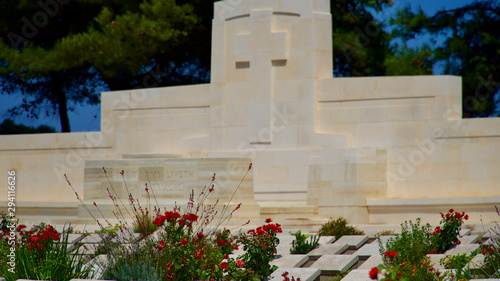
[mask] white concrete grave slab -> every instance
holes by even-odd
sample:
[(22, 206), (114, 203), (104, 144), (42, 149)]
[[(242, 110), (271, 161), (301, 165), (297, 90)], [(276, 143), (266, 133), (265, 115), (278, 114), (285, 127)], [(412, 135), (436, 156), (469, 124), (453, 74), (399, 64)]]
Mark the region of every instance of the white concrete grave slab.
[(350, 255), (323, 255), (311, 265), (310, 268), (319, 268), (322, 272), (329, 273), (338, 273), (347, 270), (357, 263), (359, 259), (358, 256)]
[(351, 249), (358, 249), (366, 243), (368, 242), (369, 238), (367, 235), (345, 235), (341, 237), (334, 243), (344, 243), (348, 245), (350, 250)]
[(320, 275), (321, 274), (321, 270), (320, 269), (312, 268), (285, 268), (283, 267), (278, 269), (272, 273), (269, 279), (270, 280), (282, 281), (283, 279), (282, 273), (288, 272), (288, 276), (291, 280), (292, 275), (296, 281), (299, 277), (302, 281), (313, 281), (317, 279)]
[(283, 267), (284, 268), (296, 268), (300, 267), (309, 261), (309, 257), (306, 255), (297, 255), (293, 254), (295, 255), (287, 255), (279, 256), (272, 261), (271, 264), (274, 265), (278, 266), (279, 268)]
[(339, 255), (346, 251), (349, 247), (347, 243), (339, 243), (335, 242), (334, 244), (323, 244), (318, 247), (307, 254), (309, 257), (316, 258), (325, 255)]

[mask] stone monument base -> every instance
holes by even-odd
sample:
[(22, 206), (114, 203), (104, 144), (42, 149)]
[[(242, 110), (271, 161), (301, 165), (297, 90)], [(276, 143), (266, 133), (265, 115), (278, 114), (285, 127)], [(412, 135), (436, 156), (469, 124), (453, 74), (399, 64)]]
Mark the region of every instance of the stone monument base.
[[(183, 213), (192, 201), (194, 213), (199, 202), (203, 202), (198, 212), (201, 216), (204, 207), (214, 207), (214, 213), (216, 219), (228, 216), (241, 203), (240, 208), (231, 215), (235, 219), (244, 219), (259, 218), (261, 210), (254, 199), (253, 186), (253, 173), (250, 167), (250, 159), (232, 158), (188, 159), (152, 157), (148, 159), (127, 157), (126, 159), (112, 160), (86, 161), (84, 180), (84, 199), (85, 206), (79, 205), (78, 210), (78, 218), (95, 218), (102, 222), (104, 218), (114, 222), (121, 218), (133, 220), (135, 213), (130, 203), (129, 194), (133, 198), (135, 208), (139, 211), (139, 207), (152, 213), (155, 207), (159, 208), (161, 213), (173, 210), (177, 205)], [(222, 212), (225, 205), (227, 210)]]

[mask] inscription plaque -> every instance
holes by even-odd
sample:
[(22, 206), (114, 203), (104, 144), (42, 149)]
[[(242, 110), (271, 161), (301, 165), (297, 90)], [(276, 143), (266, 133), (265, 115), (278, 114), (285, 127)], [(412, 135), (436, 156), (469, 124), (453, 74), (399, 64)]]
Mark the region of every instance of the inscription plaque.
[(139, 181), (143, 182), (154, 181), (164, 181), (164, 169), (161, 167), (140, 167), (139, 170)]

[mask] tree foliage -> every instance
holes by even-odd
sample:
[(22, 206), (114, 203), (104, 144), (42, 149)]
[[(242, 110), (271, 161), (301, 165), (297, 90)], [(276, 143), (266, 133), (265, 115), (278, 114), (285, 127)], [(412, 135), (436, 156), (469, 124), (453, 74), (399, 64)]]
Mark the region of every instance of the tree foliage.
[[(59, 113), (63, 133), (70, 131), (67, 111), (73, 109), (79, 103), (99, 103), (99, 93), (95, 90), (80, 86), (91, 83), (95, 79), (104, 81), (111, 91), (135, 86), (144, 87), (155, 85), (159, 83), (140, 83), (151, 68), (160, 64), (154, 78), (158, 81), (164, 81), (167, 71), (173, 73), (171, 81), (176, 79), (188, 72), (184, 46), (197, 20), (191, 5), (176, 5), (175, 0), (145, 0), (140, 2), (128, 0), (94, 0), (90, 1), (78, 0), (14, 1), (0, 0), (0, 23), (4, 35), (0, 44), (0, 72), (3, 76), (2, 91), (10, 93), (21, 91), (25, 96), (22, 108), (26, 109), (31, 117), (39, 117), (43, 101), (51, 106), (51, 111), (46, 113)], [(201, 80), (205, 79), (204, 74), (195, 73)], [(15, 108), (10, 113), (20, 113)]]
[(424, 35), (430, 36), (430, 42), (432, 46), (431, 52), (426, 54), (430, 50), (429, 46), (422, 46), (414, 52), (424, 52), (433, 65), (442, 67), (445, 74), (462, 76), (463, 100), (463, 109), (464, 117), (480, 117), (497, 115), (499, 110), (495, 108), (495, 95), (500, 89), (500, 79), (500, 0), (478, 0), (460, 8), (449, 10), (441, 10), (431, 16), (426, 15), (420, 8), (414, 11), (409, 7), (400, 10), (392, 21), (395, 27), (393, 35), (402, 42), (406, 42)]
[(51, 127), (45, 125), (41, 125), (35, 128), (36, 127), (30, 127), (20, 124), (15, 124), (14, 120), (9, 119), (5, 119), (1, 125), (0, 123), (0, 135), (21, 134), (47, 133), (51, 133), (55, 132), (55, 129)]

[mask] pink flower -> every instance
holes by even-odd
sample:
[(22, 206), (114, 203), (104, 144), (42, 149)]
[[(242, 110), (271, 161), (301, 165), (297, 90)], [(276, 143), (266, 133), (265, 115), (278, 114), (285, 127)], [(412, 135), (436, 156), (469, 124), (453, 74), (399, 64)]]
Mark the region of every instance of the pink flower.
[(244, 267), (245, 265), (244, 261), (242, 260), (238, 260), (237, 258), (236, 263), (236, 265), (239, 267)]

